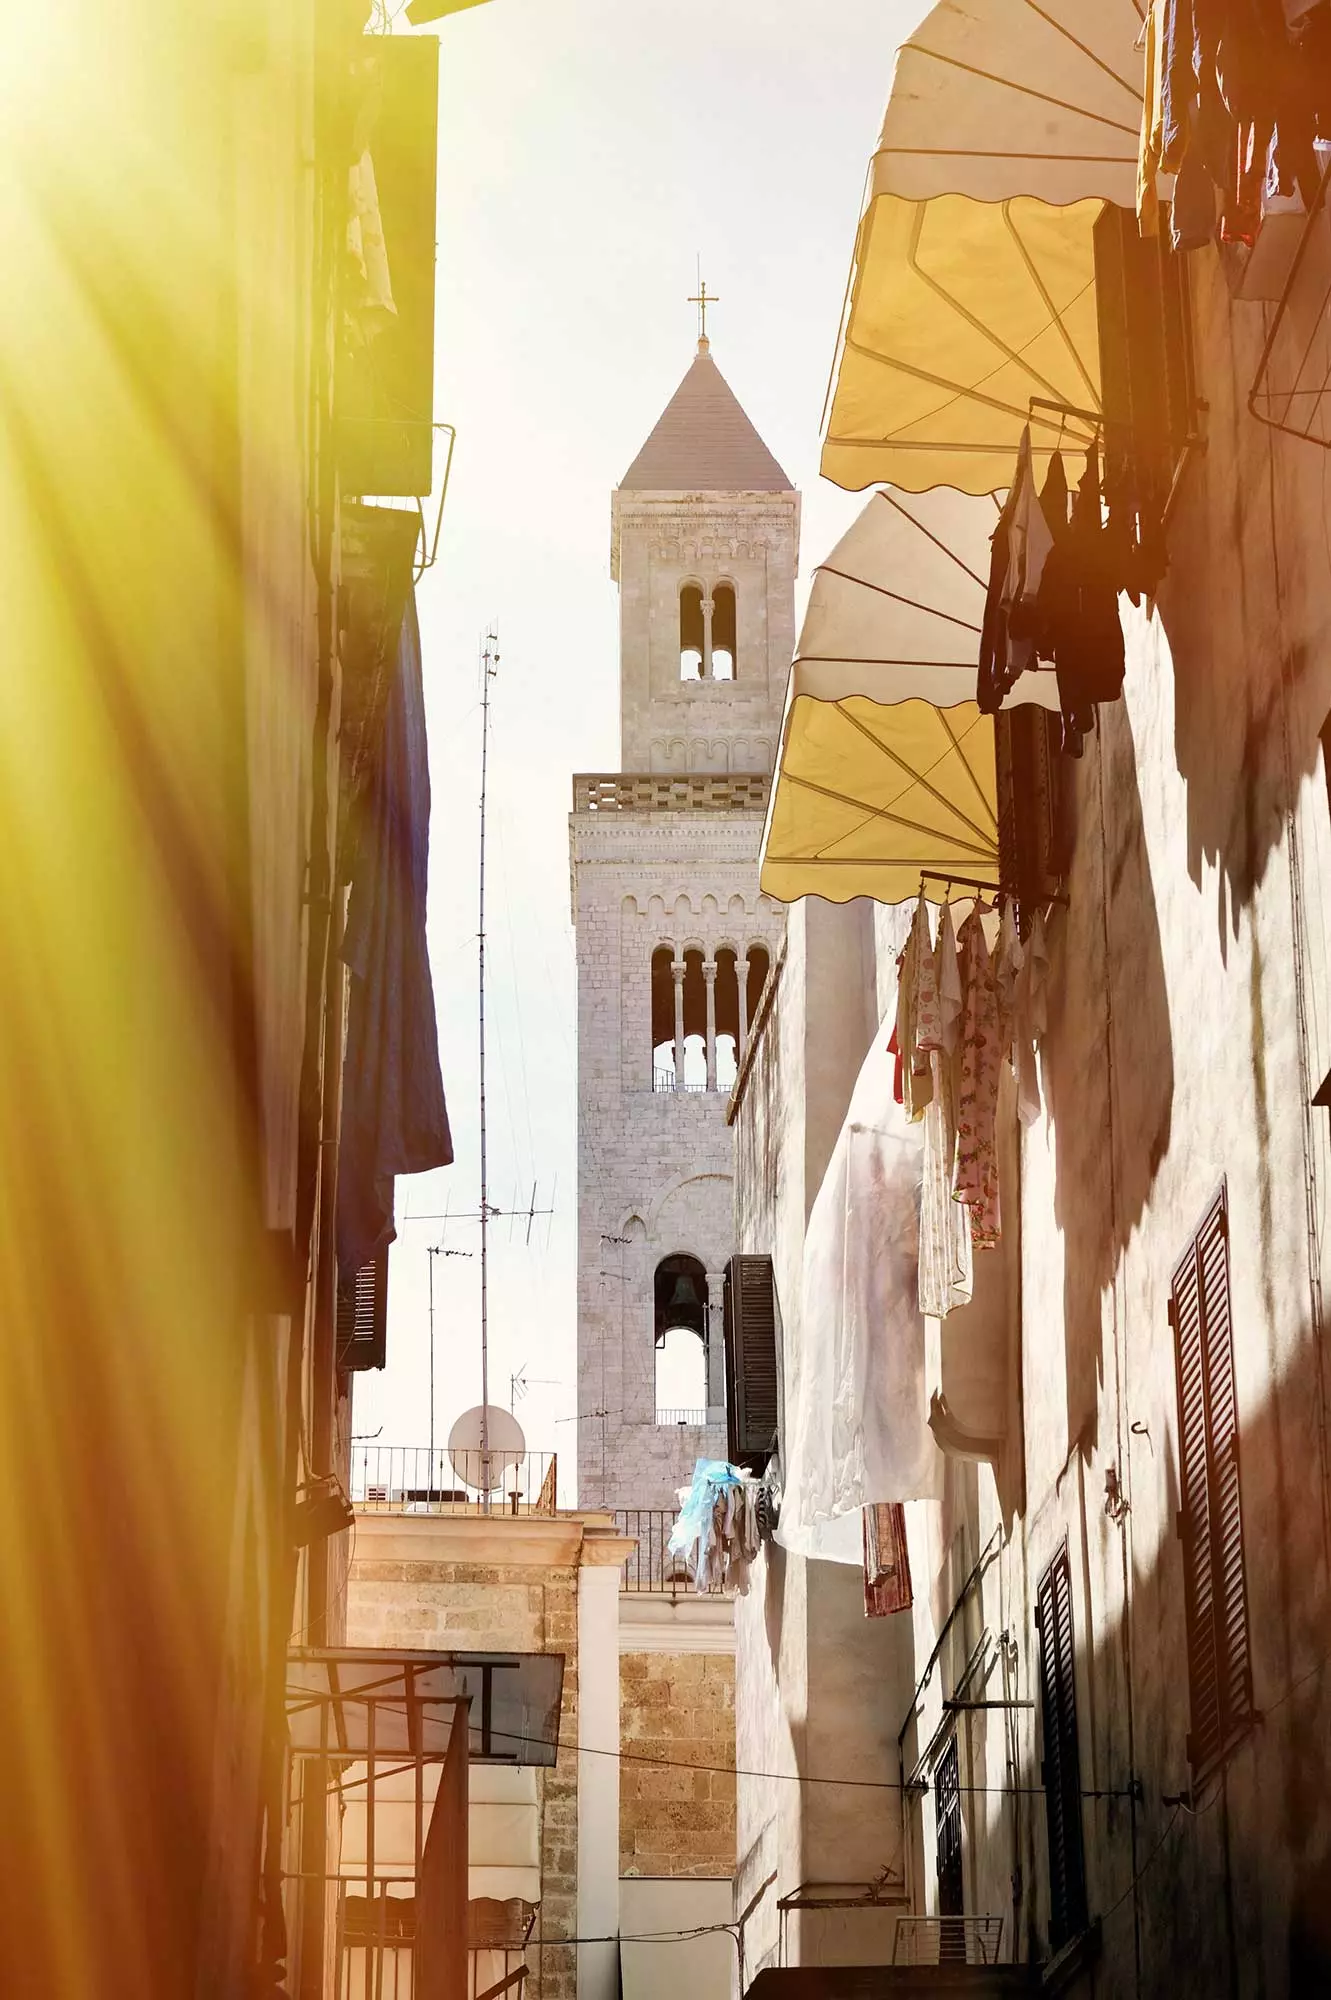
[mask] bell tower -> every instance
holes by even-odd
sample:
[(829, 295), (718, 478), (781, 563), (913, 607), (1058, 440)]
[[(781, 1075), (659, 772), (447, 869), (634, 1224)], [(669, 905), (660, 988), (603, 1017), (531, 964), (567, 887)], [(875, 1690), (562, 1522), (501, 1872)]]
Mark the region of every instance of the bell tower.
[(623, 1508), (668, 1508), (699, 1456), (726, 1455), (721, 1296), (724, 1267), (734, 1248), (728, 1097), (784, 930), (784, 911), (758, 892), (758, 860), (793, 638), (800, 499), (719, 372), (704, 336), (686, 375), (612, 497), (611, 573), (620, 590), (621, 771), (576, 776), (570, 825), (573, 911), (577, 939), (579, 1179), (578, 1202), (578, 1503)]

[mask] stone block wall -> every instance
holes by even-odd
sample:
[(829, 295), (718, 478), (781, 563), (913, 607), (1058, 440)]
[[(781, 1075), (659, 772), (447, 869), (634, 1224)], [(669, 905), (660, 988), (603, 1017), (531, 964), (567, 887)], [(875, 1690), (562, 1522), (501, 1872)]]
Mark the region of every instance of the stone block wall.
[[(621, 1655), (620, 1876), (727, 1878), (734, 1873), (736, 1849), (735, 1794), (734, 1657), (727, 1654), (628, 1652)], [(645, 1760), (674, 1760), (658, 1769)], [(696, 1764), (697, 1770), (676, 1768), (677, 1764)]]
[(347, 1645), (392, 1648), (494, 1650), (562, 1653), (565, 1659), (558, 1758), (554, 1768), (538, 1772), (541, 1825), (542, 1901), (527, 1961), (531, 1969), (525, 1990), (532, 2000), (576, 2000), (576, 1947), (558, 1942), (577, 1934), (578, 1569), (571, 1567), (448, 1561), (384, 1561), (363, 1557), (352, 1562), (347, 1595)]

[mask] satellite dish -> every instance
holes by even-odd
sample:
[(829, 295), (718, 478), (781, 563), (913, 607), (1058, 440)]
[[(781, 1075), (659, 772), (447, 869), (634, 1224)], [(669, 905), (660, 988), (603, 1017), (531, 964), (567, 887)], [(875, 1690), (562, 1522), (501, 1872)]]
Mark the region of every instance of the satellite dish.
[[(509, 1411), (497, 1406), (475, 1406), (463, 1413), (452, 1426), (448, 1442), (449, 1457), (455, 1476), (466, 1486), (480, 1493), (493, 1493), (503, 1485), (506, 1473), (521, 1466), (527, 1453), (523, 1428)], [(486, 1445), (482, 1446), (482, 1417), (485, 1421)]]

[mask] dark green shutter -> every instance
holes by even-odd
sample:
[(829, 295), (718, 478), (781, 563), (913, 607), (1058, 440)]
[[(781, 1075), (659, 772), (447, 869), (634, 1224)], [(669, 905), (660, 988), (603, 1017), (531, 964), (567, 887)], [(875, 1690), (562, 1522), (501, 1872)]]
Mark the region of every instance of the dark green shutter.
[(1070, 1570), (1066, 1542), (1040, 1580), (1037, 1597), (1037, 1624), (1043, 1745), (1043, 1780), (1045, 1790), (1050, 1880), (1050, 1947), (1054, 1952), (1087, 1927), (1087, 1914), (1075, 1684), (1075, 1651)]
[(388, 1252), (386, 1248), (374, 1259), (362, 1267), (350, 1282), (339, 1281), (336, 1312), (337, 1362), (341, 1370), (356, 1371), (383, 1368), (386, 1364), (386, 1316), (388, 1277)]

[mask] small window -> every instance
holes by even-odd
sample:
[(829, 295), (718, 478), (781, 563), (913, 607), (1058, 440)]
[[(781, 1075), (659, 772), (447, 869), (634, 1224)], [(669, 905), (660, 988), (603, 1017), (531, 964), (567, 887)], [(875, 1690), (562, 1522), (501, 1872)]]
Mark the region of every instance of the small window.
[(679, 672), (681, 681), (699, 680), (703, 677), (705, 634), (702, 590), (697, 584), (685, 584), (680, 591), (679, 640)]
[(1075, 1656), (1071, 1580), (1067, 1549), (1064, 1543), (1039, 1583), (1036, 1609), (1043, 1738), (1043, 1763), (1050, 1878), (1050, 1948), (1054, 1953), (1088, 1926), (1075, 1687)]
[(1254, 1722), (1239, 1471), (1239, 1451), (1229, 1276), (1227, 1193), (1223, 1183), (1197, 1233), (1173, 1275), (1169, 1313), (1175, 1336), (1181, 1502), (1178, 1527), (1183, 1550), (1191, 1719), (1188, 1753), (1196, 1782), (1214, 1772)]
[(711, 653), (710, 671), (712, 679), (730, 681), (736, 677), (736, 599), (733, 585), (723, 581), (715, 586), (712, 594)]
[(746, 986), (746, 1016), (749, 1029), (753, 1025), (767, 980), (770, 963), (768, 951), (765, 946), (759, 944), (750, 947), (747, 955), (748, 971)]

